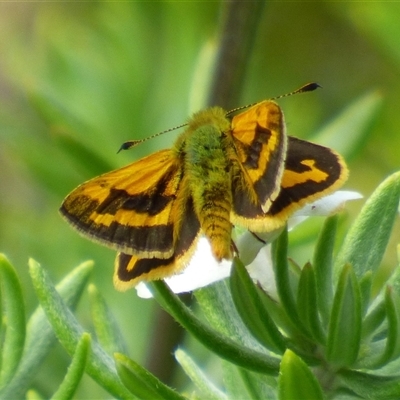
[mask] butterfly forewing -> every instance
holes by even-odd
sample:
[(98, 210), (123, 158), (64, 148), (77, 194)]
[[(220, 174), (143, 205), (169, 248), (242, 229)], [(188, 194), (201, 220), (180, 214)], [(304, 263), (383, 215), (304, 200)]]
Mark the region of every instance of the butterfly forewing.
[[(242, 180), (253, 187), (254, 192), (256, 193), (258, 202), (264, 211), (268, 210), (272, 202), (278, 194), (280, 189), (280, 181), (282, 176), (287, 143), (283, 114), (279, 106), (275, 103), (271, 101), (263, 101), (244, 112), (236, 116), (232, 120), (232, 132), (235, 145), (244, 176)], [(247, 189), (244, 184), (239, 185), (234, 211), (239, 214), (241, 213), (240, 207), (241, 201), (239, 200), (242, 195), (246, 195)]]
[(174, 252), (173, 235), (174, 228), (171, 213), (181, 179), (182, 171), (172, 154), (171, 150), (164, 150), (153, 154), (123, 168), (102, 175), (83, 184), (73, 191), (64, 201), (61, 208), (61, 212), (81, 233), (122, 252), (147, 257), (169, 258)]

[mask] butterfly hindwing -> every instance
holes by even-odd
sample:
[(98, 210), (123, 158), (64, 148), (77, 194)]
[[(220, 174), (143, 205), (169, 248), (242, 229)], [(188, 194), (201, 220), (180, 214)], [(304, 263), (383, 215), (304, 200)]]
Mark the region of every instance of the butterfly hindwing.
[(181, 219), (182, 222), (178, 227), (174, 254), (168, 258), (144, 258), (133, 255), (122, 253), (118, 253), (115, 261), (114, 280), (115, 287), (122, 291), (136, 285), (139, 281), (146, 280), (148, 281), (167, 277), (180, 272), (188, 263), (195, 250), (198, 239), (200, 235), (200, 224), (193, 208), (193, 199), (190, 197), (186, 199), (186, 204), (181, 209), (182, 214)]
[(61, 211), (65, 218), (83, 234), (110, 247), (125, 253), (148, 257), (169, 258), (173, 253), (173, 233), (174, 229), (171, 212), (180, 183), (182, 172), (170, 150), (164, 150), (155, 153), (123, 168), (104, 174), (81, 185), (68, 195), (62, 204)]
[(255, 232), (266, 232), (275, 230), (283, 226), (291, 214), (302, 207), (307, 203), (314, 201), (331, 193), (340, 187), (348, 177), (348, 170), (341, 156), (331, 149), (306, 141), (292, 137), (288, 137), (288, 145), (283, 174), (280, 183), (279, 193), (265, 214), (260, 204), (254, 204), (249, 200), (243, 202), (244, 206), (240, 210), (234, 209), (231, 219), (233, 223), (243, 226)]
[(303, 140), (293, 137), (289, 137), (288, 151), (285, 164), (285, 168), (281, 183), (281, 189), (277, 198), (273, 203), (267, 214), (273, 218), (286, 219), (294, 212), (302, 207), (307, 203), (314, 201), (331, 193), (343, 185), (348, 176), (348, 170), (344, 161), (341, 156), (332, 149)]

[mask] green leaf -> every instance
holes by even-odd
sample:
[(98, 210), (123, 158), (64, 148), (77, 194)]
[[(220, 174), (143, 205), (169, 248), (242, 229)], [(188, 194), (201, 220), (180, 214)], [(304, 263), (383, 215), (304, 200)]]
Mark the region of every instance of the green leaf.
[[(51, 324), (58, 339), (68, 353), (72, 356), (78, 343), (80, 338), (84, 332), (82, 328), (72, 313), (57, 293), (47, 274), (41, 266), (32, 259), (29, 263), (32, 281), (40, 302)], [(116, 397), (123, 399), (131, 399), (132, 395), (122, 384), (117, 374), (113, 360), (97, 343), (93, 342), (87, 366), (87, 373), (103, 387)]]
[(88, 333), (84, 333), (79, 341), (73, 357), (72, 361), (64, 378), (56, 393), (53, 394), (52, 399), (55, 400), (71, 399), (74, 395), (84, 373), (90, 349), (91, 339), (90, 335)]
[(333, 257), (333, 250), (334, 246), (338, 220), (338, 216), (337, 215), (327, 218), (320, 233), (315, 247), (312, 264), (314, 268), (315, 273), (317, 296), (317, 305), (324, 325), (327, 326), (329, 321), (330, 311), (333, 299), (332, 271)]
[(223, 280), (194, 291), (196, 301), (209, 324), (213, 329), (226, 336), (230, 337), (234, 340), (251, 348), (263, 352), (267, 351), (250, 333), (241, 319), (234, 304), (227, 280)]
[[(400, 266), (397, 266), (394, 270), (387, 283), (387, 284), (391, 286), (393, 291), (399, 296), (400, 296)], [(398, 246), (399, 256), (400, 254), (400, 245), (398, 245)]]
[(280, 301), (286, 313), (296, 327), (305, 337), (309, 337), (309, 333), (302, 322), (298, 314), (295, 298), (292, 290), (289, 273), (289, 268), (287, 256), (288, 238), (287, 228), (285, 229), (277, 239), (273, 242), (272, 246), (273, 264), (277, 289)]
[(363, 321), (362, 332), (362, 336), (363, 340), (365, 340), (373, 335), (376, 330), (380, 327), (385, 319), (386, 315), (386, 311), (384, 301), (380, 301), (366, 316)]
[(223, 400), (228, 399), (226, 395), (216, 387), (214, 385), (205, 375), (202, 370), (184, 350), (179, 349), (175, 351), (175, 357), (179, 363), (182, 367), (186, 374), (198, 389), (200, 393), (200, 398), (211, 400)]
[(145, 400), (162, 400), (166, 399), (175, 400), (184, 400), (186, 398), (164, 384), (157, 378), (148, 371), (135, 362), (124, 355), (117, 352), (114, 356), (118, 373), (125, 386), (138, 398)]
[[(56, 341), (54, 332), (46, 316), (42, 307), (38, 307), (34, 312), (30, 318), (27, 327), (26, 343), (22, 359), (15, 375), (10, 383), (3, 390), (0, 397), (7, 398), (23, 398), (25, 393), (28, 389), (33, 378), (37, 372), (41, 363), (42, 363)], [(56, 287), (56, 288), (66, 305), (71, 308), (75, 308), (81, 296), (89, 278), (93, 265), (91, 261), (81, 264), (68, 274)]]
[(394, 292), (390, 286), (386, 288), (385, 303), (386, 312), (388, 323), (388, 327), (385, 351), (381, 358), (376, 365), (381, 366), (386, 364), (392, 360), (400, 356), (400, 297)]
[(261, 349), (261, 346), (250, 334), (241, 320), (233, 301), (231, 293), (225, 280), (223, 280), (199, 289), (194, 292), (196, 300), (204, 316), (213, 329), (242, 343), (250, 346), (253, 344)]
[[(249, 333), (242, 321), (237, 311), (227, 284), (225, 280), (195, 291), (196, 300), (202, 312), (212, 328), (227, 337), (229, 337), (251, 349), (267, 353), (265, 349)], [(221, 359), (223, 370), (223, 381), (229, 398), (247, 398), (252, 394), (256, 395), (260, 398), (271, 398), (271, 391), (270, 387), (274, 385), (275, 379), (274, 377), (250, 371), (232, 364)], [(265, 293), (258, 290), (259, 294), (262, 298), (266, 298)]]
[(360, 291), (356, 277), (350, 265), (346, 264), (341, 273), (334, 298), (329, 326), (326, 352), (328, 361), (333, 364), (336, 368), (350, 366), (356, 361), (360, 346), (361, 332), (361, 306)]
[(155, 281), (149, 285), (155, 298), (166, 311), (171, 314), (174, 318), (178, 322), (206, 347), (224, 359), (248, 369), (267, 374), (275, 374), (278, 372), (279, 360), (275, 358), (248, 348), (236, 342), (229, 337), (221, 334), (199, 320), (188, 307), (186, 307), (178, 297), (172, 293), (166, 284), (161, 281)]
[(299, 316), (310, 333), (315, 340), (324, 345), (326, 339), (320, 322), (317, 303), (317, 297), (316, 280), (314, 270), (310, 263), (307, 263), (302, 270), (298, 287), (297, 306)]
[(121, 332), (113, 315), (107, 305), (103, 297), (94, 284), (90, 284), (88, 289), (91, 308), (91, 314), (97, 339), (99, 343), (107, 353), (111, 355), (117, 352), (127, 352), (127, 348)]
[(272, 400), (277, 398), (277, 379), (274, 377), (256, 373), (236, 366), (228, 362), (222, 361), (223, 376), (223, 380), (227, 393), (229, 399), (250, 399), (254, 400), (265, 399)]
[(368, 271), (375, 272), (381, 261), (387, 245), (398, 208), (400, 196), (400, 172), (397, 172), (385, 180), (374, 192), (368, 200), (354, 223), (350, 229), (342, 246), (338, 255), (335, 265), (336, 275), (338, 274), (344, 264), (348, 263), (352, 266), (357, 277), (360, 278)]
[(367, 271), (362, 277), (359, 281), (361, 300), (361, 304), (362, 314), (364, 317), (367, 311), (368, 311), (368, 307), (369, 307), (371, 295), (371, 291), (373, 276), (372, 271)]
[(381, 291), (378, 295), (374, 300), (373, 304), (369, 308), (368, 313), (363, 322), (362, 335), (364, 339), (369, 337), (373, 335), (377, 329), (381, 326), (386, 317), (386, 289), (389, 285), (392, 293), (398, 298), (400, 295), (400, 268), (396, 267), (387, 282), (383, 287)]
[(25, 307), (20, 282), (15, 270), (5, 256), (6, 255), (0, 253), (0, 311), (2, 311), (2, 324), (4, 324), (4, 332), (0, 341), (0, 368), (0, 388), (2, 388), (10, 382), (20, 362), (24, 346), (26, 332), (25, 327)]
[(233, 262), (230, 280), (231, 293), (238, 312), (241, 318), (249, 330), (256, 339), (267, 348), (272, 351), (279, 354), (283, 354), (286, 348), (285, 339), (275, 324), (261, 300), (255, 286), (242, 262), (236, 257)]
[(310, 370), (301, 358), (298, 357), (295, 353), (288, 349), (285, 353), (282, 359), (278, 384), (279, 392), (279, 400), (307, 399), (311, 399), (315, 400), (319, 399), (323, 400), (324, 398), (323, 392), (317, 380)]
[(356, 393), (361, 397), (367, 399), (391, 399), (395, 400), (400, 398), (400, 375), (390, 376), (384, 376), (374, 375), (352, 370), (343, 369), (338, 372), (340, 379), (344, 385)]

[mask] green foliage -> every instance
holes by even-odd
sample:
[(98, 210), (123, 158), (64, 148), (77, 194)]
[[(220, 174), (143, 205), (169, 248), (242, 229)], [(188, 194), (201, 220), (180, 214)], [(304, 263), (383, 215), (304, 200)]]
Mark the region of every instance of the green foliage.
[[(30, 319), (25, 330), (25, 309), (19, 280), (14, 269), (3, 255), (0, 260), (0, 278), (4, 320), (2, 348), (1, 388), (0, 397), (21, 396), (28, 390), (44, 355), (51, 350), (55, 335), (72, 359), (68, 372), (52, 398), (72, 398), (85, 371), (111, 394), (119, 398), (157, 399), (210, 398), (216, 399), (237, 398), (249, 399), (274, 398), (280, 399), (305, 398), (317, 399), (350, 397), (395, 399), (400, 397), (400, 374), (392, 374), (400, 365), (400, 268), (396, 269), (377, 295), (372, 296), (370, 278), (387, 246), (400, 199), (400, 173), (395, 173), (381, 184), (367, 202), (351, 227), (335, 258), (333, 251), (338, 219), (336, 215), (327, 219), (315, 247), (313, 263), (307, 263), (298, 274), (290, 274), (288, 259), (288, 235), (285, 230), (273, 244), (273, 258), (278, 300), (273, 300), (253, 283), (240, 260), (235, 259), (229, 286), (222, 282), (195, 292), (198, 304), (207, 321), (202, 320), (161, 282), (153, 282), (151, 289), (157, 301), (194, 337), (219, 358), (224, 370), (217, 387), (207, 379), (207, 373), (182, 349), (176, 350), (176, 358), (196, 388), (191, 394), (178, 392), (169, 387), (124, 353), (124, 341), (110, 310), (94, 285), (89, 287), (96, 340), (92, 339), (71, 312), (81, 296), (91, 268), (90, 263), (83, 264), (74, 270), (55, 289), (44, 269), (36, 261), (30, 260), (31, 277), (41, 306)], [(354, 260), (359, 261), (358, 274), (353, 266)], [(377, 223), (377, 212), (385, 223)], [(370, 234), (380, 240), (369, 240)], [(326, 299), (320, 305), (318, 299)]]
[(315, 377), (305, 363), (295, 353), (288, 349), (282, 358), (281, 365), (281, 372), (278, 383), (279, 393), (279, 400), (304, 399), (324, 399), (323, 393), (320, 385)]

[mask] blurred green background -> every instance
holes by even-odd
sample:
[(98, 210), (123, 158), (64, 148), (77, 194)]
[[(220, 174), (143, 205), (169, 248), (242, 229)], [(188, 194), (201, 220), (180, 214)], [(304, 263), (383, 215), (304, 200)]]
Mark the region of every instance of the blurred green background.
[[(171, 146), (179, 131), (171, 132), (127, 152), (115, 154), (123, 141), (145, 137), (184, 122), (189, 114), (204, 106), (209, 88), (215, 54), (226, 6), (226, 2), (130, 2), (0, 3), (0, 248), (17, 267), (22, 282), (28, 311), (32, 311), (37, 304), (27, 271), (27, 260), (31, 256), (46, 267), (56, 282), (83, 260), (94, 259), (95, 267), (92, 279), (104, 295), (120, 324), (133, 359), (144, 362), (151, 336), (158, 331), (151, 326), (155, 306), (152, 301), (138, 299), (134, 290), (124, 293), (116, 292), (112, 284), (114, 252), (80, 237), (59, 217), (58, 208), (64, 196), (80, 183), (98, 174), (123, 165), (155, 150)], [(279, 101), (285, 112), (289, 135), (310, 138), (359, 98), (367, 96), (368, 114), (365, 118), (362, 138), (346, 157), (352, 174), (345, 188), (359, 191), (367, 197), (382, 179), (400, 167), (400, 4), (379, 2), (278, 2), (265, 3), (246, 71), (238, 106), (288, 92), (310, 81), (317, 81), (323, 88), (316, 92), (287, 98)], [(56, 348), (34, 383), (44, 393), (51, 394), (61, 380), (69, 359), (61, 348)], [(353, 117), (349, 113), (345, 131), (334, 132), (332, 147), (340, 148), (343, 141), (351, 140)], [(87, 377), (78, 396), (88, 398), (105, 397), (104, 393)], [(90, 321), (87, 308), (82, 305), (78, 311), (80, 322), (90, 330)], [(390, 248), (387, 264), (393, 267), (395, 260), (394, 248)], [(363, 201), (349, 206), (352, 213), (359, 211)], [(397, 224), (393, 242), (397, 243), (399, 228)]]

